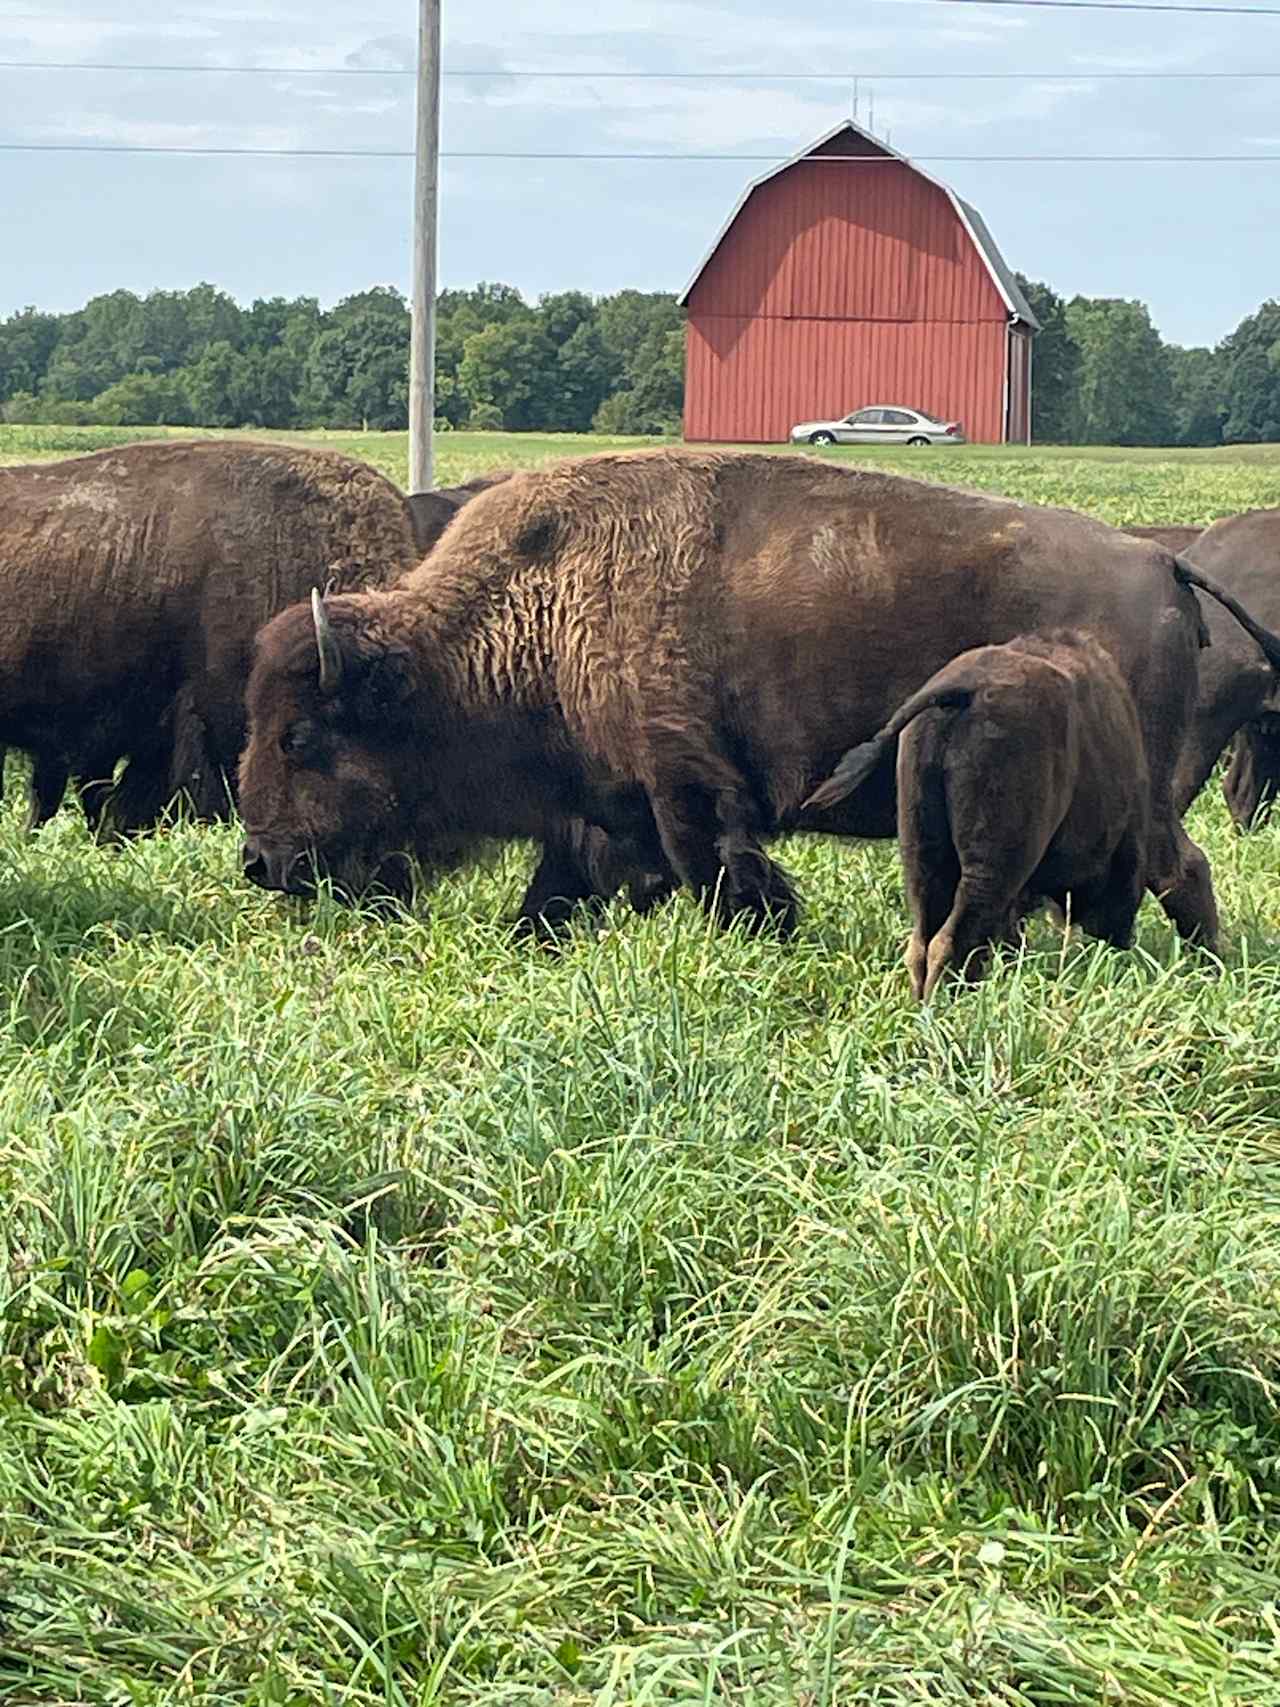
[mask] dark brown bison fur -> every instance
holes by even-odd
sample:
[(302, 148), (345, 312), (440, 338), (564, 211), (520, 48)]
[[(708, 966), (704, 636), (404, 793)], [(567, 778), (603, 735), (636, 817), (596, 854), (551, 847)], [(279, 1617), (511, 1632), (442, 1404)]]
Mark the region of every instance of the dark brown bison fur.
[[(1210, 776), (1221, 753), (1231, 747), (1223, 788), (1232, 817), (1242, 831), (1266, 818), (1280, 785), (1280, 696), (1275, 675), (1241, 629), (1222, 611), (1210, 608), (1205, 611), (1212, 643), (1202, 658), (1195, 714), (1176, 779), (1176, 801), (1184, 811)], [(1183, 554), (1198, 569), (1212, 575), (1269, 626), (1280, 624), (1280, 507), (1252, 511), (1215, 521)]]
[(1133, 537), (1150, 541), (1165, 546), (1174, 552), (1183, 552), (1197, 540), (1204, 529), (1198, 526), (1170, 525), (1144, 526), (1126, 526), (1123, 531)]
[(547, 853), (526, 902), (590, 887), (564, 832), (577, 819), (609, 835), (622, 865), (677, 878), (720, 914), (791, 921), (795, 898), (760, 844), (792, 827), (855, 835), (895, 833), (893, 775), (887, 763), (854, 798), (824, 813), (802, 805), (852, 742), (871, 736), (913, 691), (959, 652), (1039, 629), (1085, 626), (1107, 649), (1135, 695), (1150, 770), (1152, 827), (1144, 878), (1183, 932), (1213, 943), (1217, 922), (1207, 862), (1185, 835), (1172, 803), (1172, 774), (1194, 699), (1202, 617), (1169, 552), (1080, 515), (796, 457), (664, 450), (599, 456), (519, 474), (473, 500), (450, 526), (428, 561), (389, 592), (340, 597), (282, 612), (261, 634), (248, 693), (250, 735), (240, 772), (248, 875), (269, 887), (303, 891), (318, 867), (344, 892), (357, 892), (393, 851), (434, 834), (537, 838)]
[[(79, 777), (90, 818), (106, 816), (121, 831), (146, 827), (185, 789), (212, 815), (228, 807), (223, 778), (234, 779), (244, 732), (243, 697), (254, 633), (273, 612), (306, 595), (317, 581), (351, 592), (387, 583), (418, 561), (421, 552), (404, 495), (373, 468), (330, 452), (244, 441), (153, 441), (48, 465), (0, 469), (0, 558), (6, 609), (0, 628), (0, 742), (36, 755), (34, 818), (55, 810), (68, 774)], [(116, 787), (110, 779), (121, 757), (128, 761)]]
[(914, 927), (906, 955), (914, 994), (927, 1001), (947, 967), (956, 966), (971, 982), (982, 976), (991, 946), (1013, 941), (1018, 922), (1036, 901), (1051, 901), (1086, 931), (1118, 947), (1128, 947), (1142, 894), (1148, 824), (1149, 790), (1144, 745), (1132, 696), (1109, 653), (1082, 631), (1061, 631), (968, 651), (950, 662), (903, 705), (876, 737), (847, 754), (807, 804), (830, 809), (855, 791), (897, 741), (897, 801), (899, 840)]
[(419, 557), (425, 557), (433, 548), (440, 536), (466, 502), (480, 493), (510, 477), (511, 470), (491, 471), (459, 485), (409, 494), (407, 500), (414, 530)]

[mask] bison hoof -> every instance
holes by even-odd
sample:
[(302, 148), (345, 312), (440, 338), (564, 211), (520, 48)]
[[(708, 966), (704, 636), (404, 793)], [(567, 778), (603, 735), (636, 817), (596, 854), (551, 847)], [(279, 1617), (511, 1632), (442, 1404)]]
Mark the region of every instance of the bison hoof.
[(644, 916), (667, 902), (678, 892), (679, 884), (657, 872), (631, 881), (628, 886), (628, 899), (633, 910), (637, 915)]

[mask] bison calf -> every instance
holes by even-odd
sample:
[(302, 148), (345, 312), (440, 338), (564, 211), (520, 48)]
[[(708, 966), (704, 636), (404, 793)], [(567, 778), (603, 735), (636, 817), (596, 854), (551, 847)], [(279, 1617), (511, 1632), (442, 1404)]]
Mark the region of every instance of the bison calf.
[(982, 975), (991, 945), (1011, 941), (1018, 921), (1038, 899), (1056, 903), (1090, 934), (1127, 948), (1143, 890), (1149, 795), (1146, 757), (1133, 699), (1109, 653), (1081, 631), (1060, 631), (1045, 638), (1027, 636), (963, 653), (932, 677), (871, 741), (851, 750), (808, 804), (821, 808), (838, 803), (862, 783), (900, 735), (897, 769), (899, 831), (907, 892), (915, 924), (906, 955), (915, 995), (927, 1001), (947, 967), (956, 964), (972, 982)]

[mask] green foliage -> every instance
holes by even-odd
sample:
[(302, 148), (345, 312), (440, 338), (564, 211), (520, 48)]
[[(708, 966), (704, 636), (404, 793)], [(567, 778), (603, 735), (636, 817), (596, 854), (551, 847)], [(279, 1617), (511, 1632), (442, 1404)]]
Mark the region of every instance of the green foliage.
[[(156, 422), (159, 399), (169, 399), (171, 423), (284, 429), (312, 425), (337, 430), (399, 430), (407, 424), (410, 315), (401, 293), (383, 286), (349, 297), (324, 314), (315, 299), (258, 299), (246, 311), (209, 285), (187, 292), (154, 292), (142, 299), (125, 290), (96, 298), (74, 314), (53, 317), (28, 309), (0, 324), (0, 409), (10, 421), (118, 422), (131, 410), (141, 425)], [(437, 414), (448, 426), (505, 427), (519, 430), (588, 431), (602, 405), (618, 391), (629, 395), (616, 412), (619, 429), (630, 433), (667, 430), (681, 415), (683, 362), (682, 314), (668, 295), (630, 292), (598, 301), (581, 292), (558, 292), (530, 305), (509, 285), (483, 283), (470, 291), (442, 291), (437, 306)]]
[(196, 362), (182, 371), (180, 377), (191, 419), (198, 424), (213, 427), (231, 427), (251, 417), (253, 400), (250, 385), (253, 370), (249, 358), (241, 355), (228, 341), (221, 340), (207, 346)]
[(337, 427), (363, 426), (383, 430), (405, 427), (408, 414), (408, 367), (411, 325), (409, 309), (400, 293), (384, 286), (345, 299), (338, 304), (313, 342), (306, 363), (304, 389), (308, 415), (326, 425)]
[[(95, 848), (70, 810), (34, 839), (21, 832), (20, 767), (12, 760), (0, 825), (4, 927), (0, 934), (0, 1697), (17, 1702), (275, 1704), (697, 1703), (1224, 1704), (1280, 1701), (1274, 1604), (1280, 1567), (1280, 1219), (1274, 1114), (1280, 1099), (1280, 917), (1275, 898), (1276, 829), (1237, 837), (1214, 793), (1194, 813), (1233, 936), (1221, 975), (1179, 946), (1148, 901), (1133, 954), (1116, 954), (1037, 923), (980, 990), (916, 1009), (899, 960), (905, 917), (895, 849), (798, 838), (778, 850), (802, 882), (807, 913), (790, 945), (712, 930), (685, 898), (641, 921), (619, 907), (577, 925), (556, 955), (512, 941), (505, 926), (527, 864), (523, 848), (445, 881), (396, 927), (322, 903), (299, 911), (242, 884), (236, 830), (175, 827), (118, 853)], [(972, 450), (874, 461), (1133, 520), (1200, 521), (1274, 485), (1276, 452), (1018, 453)], [(451, 434), (440, 451), (442, 482), (596, 441)], [(2, 428), (0, 456), (81, 450), (119, 433)], [(403, 480), (404, 436), (394, 434), (357, 442)]]
[(1224, 437), (1230, 442), (1270, 442), (1280, 437), (1280, 302), (1268, 301), (1252, 316), (1246, 319), (1222, 344), (1219, 354), (1226, 371)]
[(190, 391), (183, 384), (184, 375), (133, 373), (99, 393), (92, 406), (95, 421), (104, 425), (182, 425), (193, 420)]
[(1082, 444), (1169, 444), (1173, 437), (1172, 378), (1168, 356), (1144, 304), (1120, 299), (1088, 299), (1077, 296), (1066, 306), (1067, 327), (1080, 352), (1081, 363), (1073, 439)]
[(0, 402), (21, 395), (31, 395), (37, 392), (58, 342), (60, 327), (60, 317), (27, 307), (0, 323)]
[(544, 424), (554, 404), (553, 391), (557, 369), (555, 349), (545, 332), (531, 315), (492, 324), (467, 338), (457, 377), (460, 388), (469, 401), (473, 418), (477, 409), (485, 409), (484, 419), (509, 430), (526, 430)]
[(1042, 329), (1033, 340), (1032, 361), (1032, 438), (1035, 443), (1070, 443), (1074, 426), (1081, 365), (1080, 350), (1068, 327), (1066, 305), (1063, 299), (1047, 285), (1018, 274), (1017, 280)]
[(1184, 348), (1170, 346), (1168, 351), (1172, 380), (1176, 444), (1184, 446), (1211, 446), (1222, 443), (1224, 380), (1224, 362), (1220, 353), (1206, 348)]

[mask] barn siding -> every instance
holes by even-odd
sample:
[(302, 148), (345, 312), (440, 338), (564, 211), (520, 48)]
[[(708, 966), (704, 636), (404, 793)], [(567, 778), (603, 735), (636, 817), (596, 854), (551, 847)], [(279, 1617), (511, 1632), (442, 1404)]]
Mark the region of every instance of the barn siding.
[[(685, 435), (694, 441), (777, 442), (800, 420), (842, 415), (863, 404), (896, 402), (963, 421), (967, 436), (981, 442), (1001, 442), (1005, 435), (1008, 309), (946, 193), (902, 162), (882, 157), (864, 164), (804, 159), (753, 191), (698, 279), (689, 297)], [(874, 146), (848, 134), (826, 146), (827, 154), (876, 153)]]
[(966, 436), (976, 442), (1002, 443), (1006, 328), (1003, 322), (935, 323), (798, 320), (702, 316), (689, 318), (686, 387), (685, 437), (694, 442), (770, 443), (785, 440), (796, 421), (837, 417), (864, 403), (896, 402), (963, 423)]

